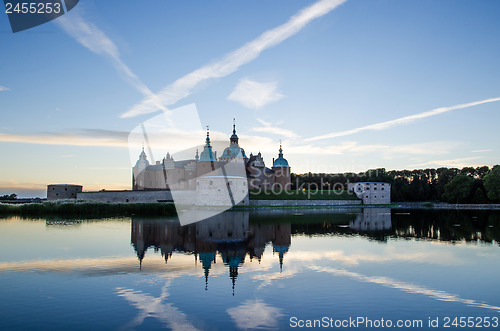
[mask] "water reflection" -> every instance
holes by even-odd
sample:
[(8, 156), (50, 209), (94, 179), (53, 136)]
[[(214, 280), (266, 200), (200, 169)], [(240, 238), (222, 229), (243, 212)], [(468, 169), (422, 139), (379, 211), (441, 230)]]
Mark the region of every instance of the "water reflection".
[(488, 211), (398, 210), (353, 208), (349, 209), (264, 209), (226, 213), (200, 223), (182, 226), (172, 218), (149, 219), (137, 217), (117, 219), (76, 221), (11, 218), (0, 221), (0, 245), (5, 252), (0, 263), (0, 281), (10, 285), (0, 288), (2, 317), (0, 329), (35, 329), (40, 326), (69, 328), (76, 323), (87, 329), (94, 327), (106, 329), (135, 328), (205, 329), (212, 326), (222, 329), (288, 328), (289, 316), (319, 318), (331, 312), (342, 318), (360, 314), (375, 318), (382, 315), (393, 318), (426, 318), (430, 313), (463, 316), (487, 316), (500, 313), (498, 286), (498, 251), (500, 213)]
[(372, 231), (388, 231), (392, 229), (391, 216), (391, 212), (390, 208), (367, 208), (369, 209), (364, 209), (362, 213), (358, 214), (355, 220), (349, 223), (349, 227), (354, 230), (361, 232)]
[(233, 288), (233, 295), (239, 267), (244, 264), (247, 254), (251, 260), (256, 259), (260, 262), (264, 253), (267, 244), (271, 243), (273, 247), (273, 252), (277, 253), (281, 270), (282, 269), (284, 256), (288, 251), (291, 243), (291, 224), (249, 224), (249, 211), (226, 212), (194, 224), (183, 226), (176, 220), (150, 220), (132, 217), (132, 229), (131, 240), (137, 255), (141, 268), (147, 250), (151, 248), (162, 255), (167, 263), (174, 251), (195, 255), (195, 262), (200, 261), (204, 270), (206, 290), (208, 286), (208, 280), (212, 264), (216, 263), (216, 255), (220, 255), (224, 264), (228, 269)]
[(260, 261), (268, 244), (272, 245), (273, 253), (277, 255), (281, 272), (284, 264), (284, 258), (290, 248), (292, 235), (316, 236), (321, 235), (349, 235), (365, 237), (385, 243), (390, 238), (410, 238), (450, 242), (466, 241), (487, 242), (499, 242), (500, 234), (494, 224), (499, 221), (498, 213), (490, 213), (482, 211), (439, 211), (425, 210), (395, 211), (388, 208), (366, 208), (348, 210), (277, 210), (248, 212), (244, 211), (226, 212), (197, 223), (183, 226), (173, 219), (147, 219), (136, 217), (132, 218), (131, 240), (141, 267), (147, 250), (151, 249), (161, 254), (167, 263), (174, 252), (194, 255), (195, 263), (200, 262), (204, 270), (206, 290), (211, 268), (219, 255), (227, 269), (234, 288), (239, 269), (245, 262), (246, 257)]

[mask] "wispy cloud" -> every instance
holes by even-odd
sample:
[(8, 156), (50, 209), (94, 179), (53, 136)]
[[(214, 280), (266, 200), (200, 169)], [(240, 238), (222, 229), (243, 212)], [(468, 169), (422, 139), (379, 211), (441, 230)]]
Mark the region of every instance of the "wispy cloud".
[(250, 129), (251, 131), (271, 134), (284, 136), (284, 137), (292, 139), (298, 138), (301, 136), (292, 131), (277, 127), (268, 122), (266, 122), (260, 119), (256, 119), (264, 126), (258, 127), (254, 127)]
[(452, 159), (444, 160), (433, 160), (423, 163), (414, 165), (414, 167), (439, 166), (437, 167), (452, 167), (461, 168), (469, 166), (480, 166), (480, 164), (472, 164), (471, 161), (476, 160), (481, 158), (480, 156), (476, 156), (474, 157), (469, 157)]
[(0, 86), (0, 91), (5, 91), (10, 90), (10, 89), (4, 86)]
[(37, 144), (46, 145), (59, 145), (82, 146), (116, 147), (129, 147), (127, 139), (128, 132), (106, 130), (88, 129), (84, 129), (71, 132), (67, 132), (45, 133), (29, 135), (17, 134), (0, 133), (0, 142)]
[(312, 5), (303, 9), (289, 19), (286, 23), (265, 32), (255, 39), (249, 42), (240, 48), (226, 55), (222, 59), (211, 64), (206, 65), (192, 72), (168, 85), (155, 96), (147, 97), (139, 103), (135, 105), (128, 111), (121, 116), (124, 117), (131, 117), (143, 114), (154, 112), (160, 109), (157, 104), (158, 102), (165, 106), (171, 105), (186, 97), (191, 94), (195, 87), (201, 83), (210, 79), (224, 77), (236, 71), (243, 65), (250, 62), (255, 59), (265, 50), (279, 44), (300, 31), (309, 23), (315, 19), (325, 15), (346, 1), (344, 0), (320, 0)]
[(445, 107), (436, 108), (432, 110), (408, 116), (403, 117), (393, 120), (382, 122), (344, 131), (336, 132), (324, 135), (314, 137), (306, 139), (306, 141), (314, 141), (350, 135), (358, 133), (363, 131), (376, 130), (382, 130), (390, 128), (396, 126), (405, 125), (415, 121), (437, 115), (459, 109), (467, 108), (483, 104), (500, 101), (500, 97), (497, 97), (468, 103)]
[(483, 149), (481, 150), (474, 150), (470, 152), (475, 153), (479, 153), (488, 152), (492, 152), (492, 150), (490, 149)]
[(278, 83), (276, 82), (261, 82), (253, 81), (247, 78), (244, 78), (240, 80), (235, 88), (227, 98), (229, 100), (237, 102), (248, 108), (256, 109), (260, 108), (269, 103), (277, 101), (285, 96), (277, 91)]
[(412, 144), (391, 145), (381, 144), (360, 144), (356, 141), (344, 141), (334, 145), (322, 146), (311, 144), (293, 144), (289, 142), (287, 152), (288, 154), (321, 155), (338, 155), (350, 153), (353, 154), (380, 153), (384, 153), (384, 155), (441, 155), (460, 145), (458, 143), (450, 142), (432, 142)]
[(152, 92), (140, 79), (122, 60), (117, 46), (105, 33), (92, 23), (88, 22), (76, 12), (72, 12), (56, 20), (56, 21), (65, 32), (72, 37), (82, 45), (94, 53), (108, 58), (114, 66), (132, 86), (144, 96), (149, 98), (154, 105), (159, 109), (168, 110), (160, 104), (156, 102), (156, 97)]

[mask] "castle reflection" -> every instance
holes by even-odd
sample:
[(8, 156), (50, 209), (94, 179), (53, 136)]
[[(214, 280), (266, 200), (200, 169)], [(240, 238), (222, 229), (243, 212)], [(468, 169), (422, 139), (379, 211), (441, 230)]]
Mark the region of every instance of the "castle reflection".
[(277, 256), (276, 262), (282, 271), (285, 257), (290, 248), (292, 236), (351, 235), (366, 237), (370, 240), (385, 242), (391, 238), (419, 239), (446, 242), (473, 242), (496, 243), (500, 242), (499, 217), (498, 213), (480, 211), (392, 210), (388, 208), (366, 208), (343, 210), (293, 210), (235, 211), (226, 212), (200, 222), (181, 227), (179, 221), (174, 219), (149, 219), (132, 217), (131, 240), (141, 266), (147, 250), (152, 249), (162, 255), (167, 263), (174, 252), (194, 255), (194, 263), (200, 261), (205, 277), (205, 288), (207, 289), (210, 271), (219, 256), (227, 268), (234, 289), (239, 269), (245, 262), (245, 258), (262, 260), (267, 245), (272, 245), (273, 255)]
[(370, 231), (388, 231), (392, 229), (391, 214), (391, 208), (365, 208), (362, 212), (358, 214), (355, 220), (349, 223), (349, 227), (354, 230), (361, 232)]
[(238, 212), (234, 211), (223, 213), (197, 223), (184, 226), (180, 226), (178, 220), (149, 220), (132, 217), (132, 227), (131, 240), (138, 257), (141, 267), (146, 251), (151, 247), (157, 252), (159, 251), (167, 263), (174, 251), (195, 255), (195, 261), (199, 260), (203, 266), (205, 277), (205, 286), (207, 290), (209, 274), (212, 264), (216, 262), (216, 257), (219, 253), (225, 265), (229, 268), (229, 276), (232, 282), (233, 292), (238, 274), (238, 269), (244, 262), (247, 255), (252, 259), (261, 260), (267, 244), (271, 243), (274, 251), (278, 255), (280, 270), (282, 270), (284, 255), (288, 252), (291, 242), (291, 224), (249, 224), (249, 213), (245, 211)]

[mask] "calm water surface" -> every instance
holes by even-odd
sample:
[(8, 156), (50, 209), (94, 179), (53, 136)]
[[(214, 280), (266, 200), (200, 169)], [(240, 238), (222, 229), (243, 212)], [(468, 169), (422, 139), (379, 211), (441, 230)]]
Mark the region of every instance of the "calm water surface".
[(164, 329), (187, 330), (285, 329), (317, 320), (340, 321), (361, 318), (376, 324), (380, 319), (407, 322), (422, 321), (422, 329), (428, 328), (429, 321), (438, 318), (439, 328), (443, 328), (447, 317), (451, 328), (454, 317), (473, 317), (476, 324), (487, 317), (492, 324), (500, 315), (500, 211), (436, 211), (373, 209), (295, 210), (287, 209), (277, 211), (229, 212), (193, 225), (181, 227), (175, 218), (120, 218), (96, 220), (32, 219), (12, 218), (0, 219), (0, 330), (35, 329)]

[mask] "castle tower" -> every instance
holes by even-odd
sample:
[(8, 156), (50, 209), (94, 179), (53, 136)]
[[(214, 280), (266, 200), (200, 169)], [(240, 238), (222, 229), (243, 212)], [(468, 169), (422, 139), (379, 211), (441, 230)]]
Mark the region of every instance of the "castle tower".
[(209, 128), (207, 125), (207, 133), (206, 142), (204, 148), (199, 157), (199, 161), (197, 163), (197, 177), (215, 170), (215, 162), (217, 161), (214, 153), (212, 149), (209, 133)]
[(239, 139), (236, 133), (235, 124), (235, 120), (233, 117), (233, 133), (230, 138), (230, 146), (225, 149), (220, 158), (221, 161), (228, 161), (234, 158), (243, 158), (243, 159), (245, 163), (249, 160), (248, 159), (243, 148), (240, 148), (239, 143)]
[(139, 158), (136, 163), (132, 170), (133, 170), (132, 181), (132, 189), (135, 190), (144, 190), (145, 184), (145, 172), (146, 168), (150, 165), (145, 152), (144, 149), (144, 145), (142, 148), (142, 152), (140, 153)]
[(287, 160), (283, 156), (283, 151), (282, 146), (280, 141), (280, 147), (278, 157), (273, 163), (272, 169), (274, 172), (273, 177), (274, 175), (274, 180), (273, 186), (274, 184), (275, 189), (290, 190), (291, 188), (291, 168), (290, 168)]

